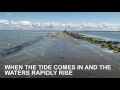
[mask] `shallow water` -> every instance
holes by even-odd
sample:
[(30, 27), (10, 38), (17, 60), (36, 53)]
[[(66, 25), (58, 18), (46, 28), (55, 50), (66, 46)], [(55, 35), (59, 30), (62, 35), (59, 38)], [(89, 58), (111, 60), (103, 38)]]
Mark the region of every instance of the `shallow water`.
[[(74, 39), (55, 38), (46, 37), (43, 36), (48, 36), (49, 32), (43, 32), (25, 31), (24, 34), (20, 31), (13, 31), (9, 34), (11, 34), (14, 33), (13, 36), (9, 35), (11, 37), (5, 36), (7, 37), (4, 37), (9, 39), (5, 39), (5, 41), (10, 39), (14, 44), (10, 46), (3, 47), (6, 44), (4, 44), (1, 49), (0, 66), (0, 77), (28, 77), (26, 78), (35, 77), (47, 77), (45, 76), (5, 76), (4, 73), (4, 65), (8, 64), (15, 65), (13, 64), (22, 65), (26, 65), (24, 64), (31, 65), (37, 65), (41, 64), (46, 65), (88, 65), (94, 64), (97, 65), (104, 64), (108, 64), (112, 65), (112, 68), (113, 70), (109, 72), (103, 71), (75, 71), (73, 76), (47, 76), (50, 77), (93, 77), (120, 77), (119, 69), (120, 67), (120, 54), (116, 53), (110, 53), (105, 51), (100, 47), (98, 45), (92, 44), (86, 41)], [(14, 34), (16, 33), (19, 34), (18, 37)], [(9, 33), (5, 32), (4, 34), (6, 33), (7, 36)], [(21, 37), (20, 39), (16, 39), (16, 38)], [(42, 36), (44, 37), (42, 38), (40, 38), (40, 36)], [(15, 40), (13, 37), (16, 37)], [(33, 32), (33, 36), (32, 34)], [(15, 43), (16, 41), (16, 45)]]
[(0, 55), (5, 55), (15, 53), (18, 51), (22, 50), (23, 48), (31, 45), (36, 43), (40, 40), (41, 36), (43, 37), (47, 35), (48, 35), (49, 32), (42, 32), (38, 31), (40, 32), (33, 31), (19, 30), (20, 31), (14, 30), (9, 30), (11, 31), (7, 30), (8, 31), (4, 30), (0, 30), (0, 43), (1, 41), (0, 46)]

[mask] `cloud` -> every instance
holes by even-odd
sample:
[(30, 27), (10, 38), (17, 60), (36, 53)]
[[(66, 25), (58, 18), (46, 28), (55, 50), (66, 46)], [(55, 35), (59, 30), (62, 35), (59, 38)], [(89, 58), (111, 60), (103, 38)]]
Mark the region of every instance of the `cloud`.
[(30, 21), (20, 21), (19, 24), (22, 25), (28, 25), (28, 26), (32, 24)]
[(8, 29), (12, 30), (10, 29), (15, 30), (21, 30), (19, 29), (24, 30), (32, 30), (30, 29), (35, 30), (45, 30), (43, 29), (50, 30), (64, 30), (66, 28), (68, 30), (91, 30), (100, 31), (98, 30), (102, 31), (100, 30), (115, 31), (120, 31), (120, 24), (103, 23), (98, 24), (92, 23), (85, 23), (77, 24), (71, 23), (65, 24), (52, 22), (48, 23), (43, 23), (37, 22), (33, 23), (29, 21), (20, 21), (18, 22), (6, 20), (2, 19), (1, 21), (0, 19), (0, 30), (4, 30), (2, 29), (7, 30), (5, 29), (10, 30)]
[(0, 19), (0, 24), (9, 24), (9, 20), (3, 20), (5, 19), (1, 20)]
[(12, 15), (12, 13), (8, 13), (5, 15), (10, 16)]
[(29, 28), (33, 28), (33, 24), (29, 21), (19, 21), (18, 24), (24, 27)]

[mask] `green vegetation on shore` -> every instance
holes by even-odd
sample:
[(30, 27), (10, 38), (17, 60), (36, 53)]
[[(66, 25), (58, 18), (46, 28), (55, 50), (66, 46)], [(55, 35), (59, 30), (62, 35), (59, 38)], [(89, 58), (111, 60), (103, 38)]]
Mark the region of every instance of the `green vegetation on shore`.
[(102, 39), (93, 37), (90, 37), (83, 35), (72, 33), (73, 32), (64, 31), (65, 33), (77, 39), (80, 39), (85, 40), (92, 43), (97, 44), (98, 44), (103, 48), (108, 48), (109, 50), (113, 50), (115, 52), (120, 52), (120, 47), (118, 47), (118, 44), (120, 44), (120, 42), (114, 41), (106, 41)]

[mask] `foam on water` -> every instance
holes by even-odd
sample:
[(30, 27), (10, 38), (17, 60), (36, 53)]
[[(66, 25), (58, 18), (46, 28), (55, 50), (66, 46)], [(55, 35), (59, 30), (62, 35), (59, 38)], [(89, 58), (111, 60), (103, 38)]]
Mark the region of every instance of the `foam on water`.
[(113, 52), (112, 50), (108, 50), (107, 48), (103, 50), (102, 51), (110, 53), (114, 53)]
[(56, 35), (56, 32), (52, 32), (54, 33), (51, 33), (47, 36), (50, 36), (48, 37)]

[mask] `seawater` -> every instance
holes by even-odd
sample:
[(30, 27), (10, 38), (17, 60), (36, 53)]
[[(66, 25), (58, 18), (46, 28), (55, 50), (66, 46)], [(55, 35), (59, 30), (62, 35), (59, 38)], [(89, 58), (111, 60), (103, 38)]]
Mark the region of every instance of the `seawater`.
[(107, 31), (106, 32), (102, 31), (72, 31), (75, 33), (86, 35), (88, 36), (101, 38), (109, 41), (120, 41), (120, 32), (113, 32), (109, 31), (111, 32)]
[(16, 53), (21, 50), (22, 50), (26, 47), (31, 46), (40, 41), (42, 36), (43, 37), (44, 37), (50, 33), (54, 32), (52, 31), (45, 31), (29, 30), (0, 30), (0, 56), (4, 56), (5, 57), (12, 54)]

